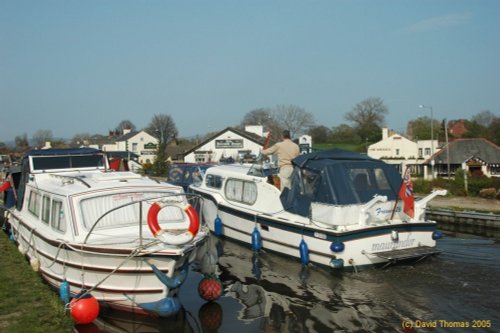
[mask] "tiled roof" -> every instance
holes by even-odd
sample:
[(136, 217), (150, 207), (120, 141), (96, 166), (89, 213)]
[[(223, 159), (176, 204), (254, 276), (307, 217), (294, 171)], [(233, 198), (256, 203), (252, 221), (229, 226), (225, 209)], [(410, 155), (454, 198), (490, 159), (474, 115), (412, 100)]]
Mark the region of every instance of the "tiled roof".
[[(483, 138), (472, 138), (470, 139), (458, 139), (449, 143), (448, 145), (449, 155), (449, 160), (451, 164), (460, 164), (473, 158), (479, 159), (487, 164), (500, 164), (500, 147), (489, 141)], [(447, 163), (447, 149), (445, 145), (441, 150), (434, 155), (434, 160), (439, 163)]]

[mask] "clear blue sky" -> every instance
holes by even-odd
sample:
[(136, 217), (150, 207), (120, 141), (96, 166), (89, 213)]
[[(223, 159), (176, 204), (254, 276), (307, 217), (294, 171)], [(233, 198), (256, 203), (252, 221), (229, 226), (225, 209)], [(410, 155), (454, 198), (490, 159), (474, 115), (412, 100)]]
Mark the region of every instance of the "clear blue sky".
[(105, 134), (123, 120), (130, 120), (139, 128), (147, 126), (154, 114), (166, 113), (172, 116), (182, 138), (214, 131), (240, 123), (246, 113), (257, 108), (280, 105), (296, 105), (313, 114), (317, 123), (329, 127), (345, 123), (344, 115), (366, 97), (381, 97), (388, 107), (387, 127), (404, 132), (408, 120), (431, 113), (418, 108), (419, 103), (433, 106), (435, 119), (467, 119), (485, 109), (500, 114), (500, 0), (373, 0), (348, 1), (326, 0), (307, 1), (239, 0), (182, 1), (156, 0), (68, 0), (50, 1), (0, 0), (0, 141), (7, 142), (24, 133), (30, 137), (39, 129), (49, 129), (56, 138), (69, 138), (78, 133)]

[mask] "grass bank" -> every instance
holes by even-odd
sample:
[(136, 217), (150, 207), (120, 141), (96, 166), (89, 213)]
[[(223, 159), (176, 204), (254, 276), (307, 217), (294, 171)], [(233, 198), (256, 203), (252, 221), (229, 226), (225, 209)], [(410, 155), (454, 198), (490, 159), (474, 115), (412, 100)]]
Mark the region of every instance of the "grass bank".
[(44, 333), (48, 332), (57, 333), (63, 333), (73, 332), (73, 323), (68, 313), (65, 313), (63, 304), (60, 300), (56, 292), (52, 290), (43, 282), (39, 273), (33, 271), (24, 256), (18, 251), (16, 246), (4, 232), (0, 232), (0, 329), (1, 333)]

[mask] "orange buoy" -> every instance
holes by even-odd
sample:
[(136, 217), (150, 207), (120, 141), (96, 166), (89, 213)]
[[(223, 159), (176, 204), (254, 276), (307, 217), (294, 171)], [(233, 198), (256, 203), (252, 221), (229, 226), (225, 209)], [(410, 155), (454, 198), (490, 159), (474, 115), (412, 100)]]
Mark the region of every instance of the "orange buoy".
[[(77, 324), (87, 324), (92, 322), (96, 319), (99, 314), (99, 304), (96, 298), (89, 293), (85, 294), (86, 291), (82, 290), (76, 297), (71, 300), (70, 305), (70, 312), (73, 319)], [(83, 295), (85, 296), (78, 296)]]
[(204, 299), (208, 301), (213, 301), (218, 299), (222, 294), (223, 287), (221, 281), (215, 277), (210, 277), (208, 276), (203, 278), (200, 282), (198, 286), (198, 292), (200, 296)]

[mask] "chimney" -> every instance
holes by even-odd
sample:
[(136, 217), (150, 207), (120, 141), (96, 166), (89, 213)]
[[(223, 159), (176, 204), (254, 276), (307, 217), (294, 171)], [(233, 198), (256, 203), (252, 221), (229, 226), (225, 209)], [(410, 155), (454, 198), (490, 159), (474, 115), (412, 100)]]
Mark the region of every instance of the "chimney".
[(263, 138), (264, 135), (263, 130), (263, 126), (261, 125), (246, 125), (245, 127), (245, 131), (247, 132), (256, 134)]
[(389, 131), (388, 128), (384, 127), (383, 129), (382, 127), (382, 140), (383, 140), (387, 139), (389, 135)]

